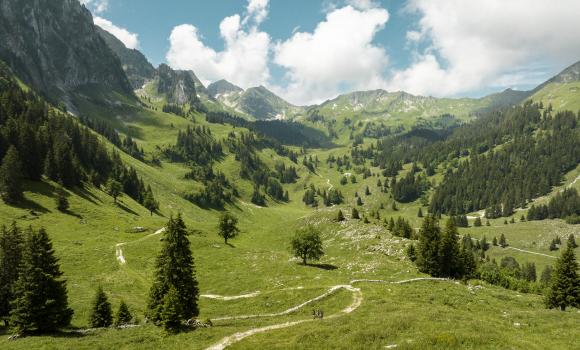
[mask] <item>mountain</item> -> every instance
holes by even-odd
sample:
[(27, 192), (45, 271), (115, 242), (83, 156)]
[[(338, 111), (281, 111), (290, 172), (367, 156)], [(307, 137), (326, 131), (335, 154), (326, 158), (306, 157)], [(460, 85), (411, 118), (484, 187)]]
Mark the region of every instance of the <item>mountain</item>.
[(249, 115), (259, 120), (278, 119), (288, 119), (296, 115), (304, 112), (305, 108), (292, 105), (263, 86), (249, 88), (245, 90), (225, 80), (221, 80), (208, 85), (208, 91), (212, 97), (227, 107), (241, 113)]
[(564, 110), (566, 109), (574, 111), (580, 110), (580, 61), (579, 61), (565, 69), (561, 72), (533, 90), (533, 94), (530, 98), (537, 102), (541, 102), (546, 106), (550, 105), (556, 110)]
[(239, 93), (243, 92), (243, 89), (231, 83), (226, 80), (222, 79), (222, 80), (217, 81), (208, 85), (207, 89), (210, 96), (217, 99), (222, 95), (234, 93)]
[(150, 80), (155, 76), (156, 70), (141, 52), (135, 49), (129, 49), (119, 40), (114, 35), (99, 27), (97, 27), (97, 33), (101, 36), (108, 46), (117, 56), (122, 63), (122, 67), (132, 85), (133, 89), (139, 89), (149, 80)]
[(80, 86), (95, 86), (114, 91), (126, 96), (133, 96), (132, 88), (122, 68), (121, 63), (101, 37), (89, 11), (76, 0), (53, 0), (49, 1), (39, 0), (1, 0), (0, 5), (0, 59), (6, 62), (22, 80), (54, 102), (64, 101), (70, 108), (75, 109), (71, 97)]
[(157, 88), (157, 93), (166, 96), (167, 102), (180, 105), (187, 104), (194, 104), (198, 99), (196, 91), (194, 76), (191, 71), (174, 70), (167, 65), (161, 64), (157, 70), (156, 80)]

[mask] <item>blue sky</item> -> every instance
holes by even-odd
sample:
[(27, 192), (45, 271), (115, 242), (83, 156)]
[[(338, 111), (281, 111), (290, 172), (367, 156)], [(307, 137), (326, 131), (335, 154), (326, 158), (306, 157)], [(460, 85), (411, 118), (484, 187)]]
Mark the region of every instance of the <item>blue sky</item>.
[(563, 0), (561, 6), (552, 6), (548, 0), (404, 0), (269, 0), (158, 1), (126, 0), (82, 0), (95, 15), (95, 22), (113, 33), (129, 46), (136, 46), (153, 64), (166, 63), (177, 69), (191, 69), (206, 83), (224, 78), (244, 88), (256, 85), (264, 85), (296, 104), (316, 103), (348, 91), (379, 88), (408, 91), (416, 94), (440, 96), (478, 96), (508, 88), (528, 89), (535, 86), (580, 58), (580, 40), (574, 14), (580, 13), (579, 1)]

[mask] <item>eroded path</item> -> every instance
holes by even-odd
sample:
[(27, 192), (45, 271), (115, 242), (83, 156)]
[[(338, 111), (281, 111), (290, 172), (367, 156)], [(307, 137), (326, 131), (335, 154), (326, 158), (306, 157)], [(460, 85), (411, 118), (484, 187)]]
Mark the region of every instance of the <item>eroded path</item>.
[(142, 237), (136, 240), (129, 242), (124, 242), (116, 244), (115, 247), (116, 253), (115, 251), (116, 258), (120, 265), (122, 265), (126, 264), (126, 259), (124, 256), (122, 248), (124, 246), (142, 241), (154, 236), (158, 235), (164, 232), (166, 228), (164, 227), (160, 229), (151, 234)]
[[(449, 281), (448, 279), (440, 278), (414, 278), (398, 281), (372, 280), (363, 279), (353, 280), (347, 285), (339, 285), (333, 286), (325, 293), (312, 299), (308, 300), (301, 304), (286, 310), (278, 313), (238, 316), (226, 317), (212, 319), (212, 321), (244, 319), (262, 317), (273, 317), (287, 315), (300, 309), (314, 302), (318, 301), (331, 295), (342, 289), (352, 292), (353, 298), (350, 305), (338, 312), (325, 317), (325, 319), (331, 319), (343, 316), (356, 310), (362, 303), (364, 299), (361, 289), (353, 286), (353, 284), (362, 283), (374, 283), (401, 284), (422, 281)], [(253, 335), (279, 329), (291, 327), (300, 324), (308, 322), (313, 322), (315, 319), (308, 318), (294, 321), (290, 321), (257, 328), (250, 329), (242, 332), (238, 332), (223, 338), (217, 343), (207, 348), (206, 350), (222, 350), (231, 345)]]

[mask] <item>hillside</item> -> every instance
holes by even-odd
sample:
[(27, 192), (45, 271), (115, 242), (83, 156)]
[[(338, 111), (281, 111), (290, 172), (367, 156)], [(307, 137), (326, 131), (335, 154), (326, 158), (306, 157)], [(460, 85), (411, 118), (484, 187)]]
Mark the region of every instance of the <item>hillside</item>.
[[(90, 13), (75, 0), (20, 1), (9, 0), (0, 4), (0, 36), (21, 39), (39, 18), (50, 35), (41, 37), (24, 50), (46, 58), (0, 61), (0, 227), (45, 228), (67, 285), (68, 305), (74, 312), (70, 325), (52, 331), (29, 334), (1, 321), (0, 348), (5, 349), (386, 349), (574, 349), (580, 336), (578, 307), (568, 306), (564, 311), (546, 308), (546, 296), (556, 283), (556, 261), (565, 250), (579, 257), (580, 249), (567, 242), (570, 236), (580, 240), (580, 114), (567, 108), (580, 102), (569, 87), (577, 83), (577, 68), (570, 68), (536, 90), (532, 101), (523, 102), (531, 92), (507, 90), (478, 99), (434, 98), (381, 90), (351, 92), (317, 106), (295, 107), (262, 86), (244, 90), (222, 79), (205, 88), (193, 71), (175, 70), (164, 63), (155, 69), (139, 51), (127, 49), (120, 41), (93, 25)], [(198, 293), (186, 293), (199, 305), (199, 315), (179, 316), (173, 330), (146, 317), (159, 264), (174, 259), (177, 250), (181, 257), (191, 254)], [(105, 292), (115, 314), (124, 300), (133, 318), (123, 326), (93, 327), (90, 317), (98, 287)], [(24, 271), (5, 262), (18, 248), (7, 233), (0, 235), (0, 295), (10, 295), (7, 271)], [(185, 259), (170, 265), (171, 275), (162, 308), (164, 316), (182, 307), (168, 290), (182, 288), (175, 276), (188, 267)], [(218, 232), (225, 212), (235, 216), (240, 234), (226, 241)], [(314, 234), (321, 257), (293, 251), (307, 237), (296, 233)], [(80, 68), (75, 72), (52, 69), (64, 44), (70, 61)], [(552, 109), (542, 100), (566, 87), (560, 106)], [(180, 230), (172, 219), (179, 215), (186, 226), (181, 242), (175, 239)], [(7, 300), (0, 300), (0, 320), (13, 321), (6, 312)], [(45, 93), (46, 81), (62, 90), (52, 96)], [(76, 115), (67, 114), (63, 105), (74, 106)], [(17, 46), (5, 42), (0, 45), (14, 51)], [(71, 40), (49, 40), (52, 36)]]
[(537, 102), (540, 102), (547, 106), (550, 105), (556, 110), (570, 110), (575, 111), (580, 110), (580, 62), (577, 62), (564, 70), (560, 73), (539, 86), (533, 90), (533, 95), (529, 98)]

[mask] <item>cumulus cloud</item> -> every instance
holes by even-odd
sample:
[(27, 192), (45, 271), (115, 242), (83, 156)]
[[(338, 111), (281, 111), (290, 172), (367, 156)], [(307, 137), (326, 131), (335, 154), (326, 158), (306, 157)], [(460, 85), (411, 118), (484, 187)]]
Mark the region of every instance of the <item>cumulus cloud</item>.
[(393, 72), (387, 88), (405, 90), (413, 93), (443, 96), (467, 93), (491, 86), (505, 87), (527, 83), (553, 72), (555, 67), (562, 67), (580, 59), (580, 40), (577, 15), (580, 11), (580, 2), (575, 0), (561, 0), (556, 7), (551, 0), (515, 0), (511, 1), (495, 0), (474, 1), (454, 0), (410, 0), (407, 10), (420, 15), (418, 29), (407, 33), (408, 43), (425, 42), (428, 48), (415, 54), (415, 60), (408, 68)]
[(122, 42), (127, 48), (132, 49), (136, 49), (139, 47), (139, 43), (138, 34), (129, 32), (127, 29), (119, 27), (115, 25), (110, 21), (101, 17), (95, 16), (94, 21), (95, 24), (108, 32), (112, 34)]
[(108, 8), (108, 0), (81, 0), (81, 3), (88, 7), (88, 8), (95, 13), (99, 14), (105, 12)]
[(166, 56), (168, 62), (173, 68), (193, 70), (205, 84), (224, 78), (243, 87), (265, 84), (270, 77), (268, 62), (271, 38), (268, 34), (259, 30), (259, 25), (264, 21), (268, 14), (268, 0), (249, 0), (245, 14), (243, 18), (238, 14), (224, 18), (220, 24), (220, 34), (225, 43), (224, 51), (217, 51), (205, 44), (197, 28), (190, 24), (179, 25), (173, 29), (170, 38), (170, 48)]
[(287, 70), (286, 77), (288, 84), (282, 87), (274, 87), (275, 91), (294, 103), (305, 104), (319, 102), (351, 89), (367, 89), (378, 88), (384, 85), (383, 75), (388, 64), (388, 56), (383, 48), (373, 44), (374, 35), (384, 27), (389, 18), (389, 13), (383, 8), (370, 7), (363, 9), (349, 5), (329, 12), (324, 21), (319, 23), (312, 33), (304, 32), (296, 32), (287, 40), (276, 44), (274, 50), (274, 62)]

